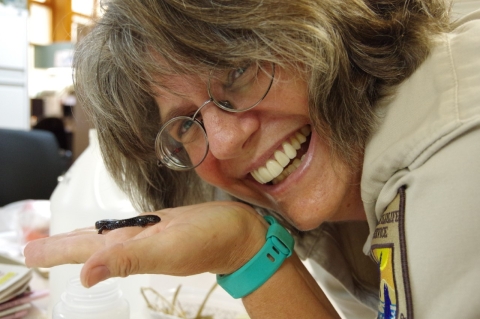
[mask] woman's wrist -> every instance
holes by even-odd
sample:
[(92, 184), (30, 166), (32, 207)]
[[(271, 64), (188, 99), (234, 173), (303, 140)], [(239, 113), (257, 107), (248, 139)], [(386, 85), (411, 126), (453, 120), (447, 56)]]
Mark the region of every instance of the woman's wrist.
[(238, 239), (233, 245), (229, 247), (229, 254), (225, 254), (227, 257), (226, 267), (222, 267), (222, 271), (214, 272), (217, 274), (229, 274), (233, 273), (242, 267), (250, 260), (261, 250), (265, 243), (265, 239), (269, 225), (262, 216), (255, 212), (253, 216), (250, 215), (248, 219), (236, 224), (236, 231), (240, 232)]
[(264, 219), (268, 222), (269, 226), (262, 248), (245, 264), (233, 273), (222, 275), (217, 275), (217, 281), (233, 298), (241, 298), (253, 292), (266, 282), (271, 277), (272, 277), (285, 260), (292, 255), (294, 246), (294, 240), (290, 233), (272, 216), (265, 216)]

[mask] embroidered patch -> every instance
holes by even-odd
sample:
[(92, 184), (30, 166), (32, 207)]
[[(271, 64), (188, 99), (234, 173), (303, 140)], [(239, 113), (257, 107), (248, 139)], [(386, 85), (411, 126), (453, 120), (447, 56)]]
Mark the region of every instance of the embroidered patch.
[(402, 187), (395, 198), (389, 205), (381, 216), (380, 220), (375, 230), (372, 242), (371, 251), (371, 255), (378, 264), (380, 273), (379, 306), (377, 319), (413, 319), (413, 312), (410, 289), (406, 251), (406, 247), (404, 230), (405, 214), (405, 188)]

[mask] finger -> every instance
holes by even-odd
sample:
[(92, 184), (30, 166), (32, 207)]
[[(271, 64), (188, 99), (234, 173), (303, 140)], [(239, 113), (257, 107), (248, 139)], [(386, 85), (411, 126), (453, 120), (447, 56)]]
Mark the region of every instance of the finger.
[(29, 267), (50, 267), (62, 264), (72, 264), (83, 263), (92, 255), (97, 251), (101, 249), (105, 246), (105, 236), (99, 236), (94, 230), (88, 229), (69, 233), (33, 241), (27, 244), (24, 250), (25, 260), (25, 264)]
[[(188, 260), (188, 252), (183, 251), (182, 245), (179, 245), (178, 233), (182, 233), (177, 229), (174, 231), (166, 231), (148, 236), (143, 232), (137, 236), (138, 238), (109, 246), (102, 250), (98, 251), (87, 260), (81, 272), (81, 278), (82, 284), (86, 287), (90, 287), (98, 283), (111, 277), (125, 277), (132, 274), (155, 273), (159, 273), (171, 275), (182, 275), (198, 273), (206, 271), (196, 262), (196, 270), (192, 270), (192, 265), (196, 259)], [(190, 251), (192, 245), (186, 245)]]
[(62, 233), (34, 240), (27, 243), (27, 246), (34, 247), (41, 245), (52, 243), (58, 241), (64, 240), (66, 238), (79, 236), (87, 234), (93, 234), (97, 233), (93, 227), (87, 227), (89, 228), (84, 228), (75, 230), (70, 232)]
[(50, 241), (59, 240), (66, 237), (72, 237), (81, 235), (86, 234), (92, 234), (96, 232), (95, 228), (93, 227), (86, 227), (84, 228), (76, 229), (72, 231), (57, 234), (41, 239), (45, 239)]
[(97, 230), (91, 227), (76, 230), (71, 232), (59, 234), (49, 237), (29, 242), (24, 249), (25, 262), (28, 267), (50, 267), (62, 264), (71, 264), (84, 263), (92, 254), (110, 244), (123, 241), (128, 240), (136, 236), (142, 229), (134, 227), (126, 229), (119, 229), (99, 234)]

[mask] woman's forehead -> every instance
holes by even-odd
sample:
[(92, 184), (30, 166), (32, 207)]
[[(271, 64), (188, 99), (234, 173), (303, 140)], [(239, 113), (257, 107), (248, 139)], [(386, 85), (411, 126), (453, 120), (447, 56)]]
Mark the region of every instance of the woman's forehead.
[(166, 58), (157, 53), (151, 53), (155, 60), (155, 67), (152, 75), (153, 81), (152, 86), (155, 92), (159, 91), (160, 92), (165, 91), (174, 94), (176, 93), (182, 95), (186, 88), (193, 85), (197, 85), (200, 83), (208, 81), (209, 68), (203, 65), (196, 65), (192, 62), (181, 65), (171, 62), (169, 63)]
[(195, 99), (200, 96), (207, 95), (207, 86), (208, 76), (203, 76), (187, 74), (173, 74), (167, 76), (163, 75), (157, 78), (152, 86), (152, 90), (154, 95), (154, 99), (157, 105), (162, 123), (173, 117), (180, 115), (184, 108), (195, 104)]
[(153, 83), (152, 87), (156, 98), (162, 98), (172, 96), (176, 96), (184, 98), (196, 93), (196, 92), (205, 90), (208, 79), (208, 74), (203, 75), (195, 74), (172, 74), (168, 75), (163, 75), (155, 77), (155, 83)]

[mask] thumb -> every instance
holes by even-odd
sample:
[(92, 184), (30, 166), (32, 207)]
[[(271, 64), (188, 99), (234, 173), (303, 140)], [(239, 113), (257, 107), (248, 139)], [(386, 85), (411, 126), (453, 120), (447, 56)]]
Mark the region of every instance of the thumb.
[(100, 282), (112, 277), (126, 277), (129, 275), (139, 273), (139, 257), (134, 250), (128, 249), (123, 243), (119, 243), (98, 251), (85, 262), (80, 274), (82, 285), (88, 288), (93, 286)]
[[(163, 231), (152, 236), (139, 237), (129, 240), (113, 244), (95, 252), (85, 263), (80, 274), (82, 285), (88, 288), (102, 281), (112, 277), (126, 277), (134, 274), (159, 273), (172, 274), (179, 270), (175, 263), (171, 266), (172, 258), (162, 258), (178, 251), (179, 241), (174, 232)], [(154, 232), (153, 227), (149, 228)], [(143, 231), (148, 233), (148, 230)]]

